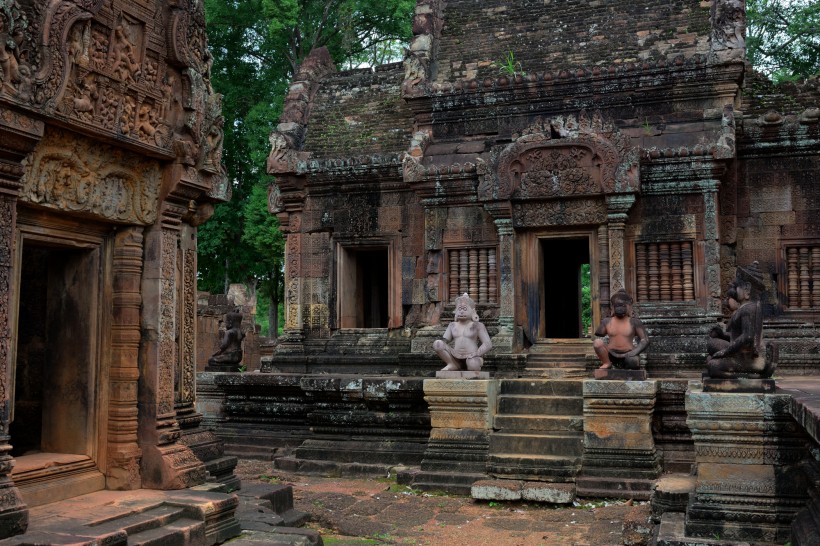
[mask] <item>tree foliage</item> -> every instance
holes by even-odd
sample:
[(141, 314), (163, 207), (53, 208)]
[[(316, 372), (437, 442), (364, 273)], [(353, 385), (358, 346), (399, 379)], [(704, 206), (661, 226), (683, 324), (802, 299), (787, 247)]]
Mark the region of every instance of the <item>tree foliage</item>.
[(283, 240), (276, 217), (267, 212), (267, 187), (273, 180), (265, 171), (265, 162), (270, 146), (268, 138), (279, 119), (288, 85), (303, 59), (316, 47), (326, 46), (339, 67), (381, 63), (396, 59), (410, 35), (410, 27), (415, 0), (204, 0), (209, 44), (213, 57), (211, 80), (217, 92), (222, 93), (225, 124), (223, 155), (233, 192), (232, 201), (218, 205), (212, 218), (199, 229), (199, 288), (213, 292), (226, 292), (229, 283), (244, 283), (265, 300), (260, 309), (269, 308), (272, 331), (275, 336), (278, 303), (282, 301)]
[(820, 73), (820, 4), (814, 0), (747, 0), (747, 54), (750, 62), (758, 70), (770, 76), (775, 82), (802, 79)]

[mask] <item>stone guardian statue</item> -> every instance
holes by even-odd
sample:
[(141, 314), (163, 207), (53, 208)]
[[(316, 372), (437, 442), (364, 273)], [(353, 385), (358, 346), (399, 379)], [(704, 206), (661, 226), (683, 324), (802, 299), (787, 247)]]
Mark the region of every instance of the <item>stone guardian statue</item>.
[(206, 371), (237, 371), (242, 360), (243, 356), (242, 341), (245, 335), (241, 328), (242, 314), (237, 307), (234, 310), (226, 314), (225, 323), (225, 329), (221, 332), (220, 347), (208, 360)]
[(480, 321), (475, 309), (475, 302), (466, 293), (455, 298), (455, 320), (449, 324), (441, 340), (437, 340), (433, 343), (433, 347), (438, 356), (447, 364), (441, 371), (479, 371), (484, 362), (482, 356), (492, 349), (492, 343), (486, 328)]

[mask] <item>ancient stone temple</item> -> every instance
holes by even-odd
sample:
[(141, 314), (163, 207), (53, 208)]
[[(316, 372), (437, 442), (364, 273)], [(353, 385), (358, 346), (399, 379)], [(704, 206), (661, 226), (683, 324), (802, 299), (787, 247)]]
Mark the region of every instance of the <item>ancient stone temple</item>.
[(109, 0), (3, 0), (0, 4), (0, 397), (2, 401), (0, 445), (0, 532), (4, 537), (23, 531), (28, 507), (102, 489), (177, 489), (201, 483), (207, 478), (203, 460), (219, 454), (212, 434), (197, 429), (201, 416), (194, 411), (195, 384), (196, 262), (197, 226), (210, 216), (214, 203), (230, 197), (221, 163), (222, 121), (219, 96), (211, 88), (202, 3), (197, 1)]
[[(402, 63), (338, 72), (325, 49), (316, 50), (304, 61), (290, 87), (280, 122), (271, 137), (269, 205), (286, 234), (286, 331), (257, 374), (201, 374), (214, 413), (207, 417), (231, 443), (275, 457), (275, 466), (310, 471), (382, 472), (398, 462), (415, 468), (408, 478), (416, 487), (533, 500), (581, 495), (650, 498), (661, 471), (688, 474), (700, 463), (697, 501), (687, 528), (692, 536), (705, 537), (700, 508), (719, 496), (727, 505), (720, 516), (748, 523), (770, 502), (778, 506), (777, 523), (748, 535), (783, 539), (793, 516), (805, 505), (808, 480), (768, 481), (762, 494), (743, 489), (743, 471), (781, 472), (780, 454), (754, 447), (787, 438), (787, 465), (805, 465), (815, 477), (820, 467), (801, 443), (817, 445), (816, 431), (804, 437), (783, 395), (762, 396), (774, 409), (721, 418), (740, 403), (715, 403), (724, 393), (699, 394), (708, 356), (720, 360), (708, 348), (709, 333), (732, 314), (727, 289), (740, 268), (756, 262), (755, 316), (762, 320), (760, 347), (775, 347), (778, 381), (819, 371), (820, 205), (817, 176), (820, 165), (820, 80), (774, 87), (745, 62), (745, 4), (731, 0), (698, 1), (568, 2), (417, 0), (411, 45)], [(491, 379), (435, 379), (442, 364), (433, 348), (454, 318), (454, 299), (466, 292), (490, 337), (492, 350), (480, 356)], [(593, 328), (611, 315), (611, 299), (630, 302), (631, 331), (619, 352), (634, 370), (611, 370), (594, 380)], [(710, 464), (735, 448), (742, 443), (732, 479), (709, 481)], [(683, 512), (689, 491), (664, 497), (670, 511)], [(798, 518), (809, 529), (820, 517), (816, 505)], [(710, 428), (726, 422), (741, 432), (715, 437)], [(740, 400), (757, 399), (749, 393), (728, 393)], [(814, 429), (804, 409), (802, 428)], [(589, 276), (589, 304), (584, 297), (585, 275)], [(755, 510), (734, 510), (747, 501)], [(627, 356), (630, 341), (641, 347)]]
[[(586, 338), (580, 318), (580, 266), (588, 264), (591, 278), (592, 325), (608, 314), (610, 295), (623, 288), (634, 296), (634, 307), (654, 339), (645, 364), (651, 376), (700, 373), (705, 352), (702, 333), (722, 315), (721, 289), (734, 274), (735, 265), (758, 260), (765, 273), (765, 311), (768, 331), (781, 340), (780, 370), (790, 374), (813, 371), (818, 361), (807, 356), (817, 334), (811, 323), (817, 315), (818, 248), (816, 187), (818, 119), (816, 81), (786, 97), (771, 93), (745, 65), (745, 12), (738, 2), (588, 3), (543, 7), (528, 2), (418, 1), (412, 45), (403, 63), (337, 73), (326, 52), (317, 50), (303, 64), (290, 89), (281, 122), (273, 135), (268, 170), (277, 177), (269, 200), (287, 235), (286, 337), (272, 363), (280, 371), (310, 355), (346, 346), (345, 354), (367, 352), (375, 369), (381, 354), (429, 354), (427, 339), (441, 333), (445, 307), (459, 294), (469, 293), (492, 332), (496, 370), (509, 371), (513, 361), (501, 355), (544, 352), (544, 340)], [(412, 368), (420, 359), (400, 358)], [(366, 351), (355, 348), (366, 337)]]

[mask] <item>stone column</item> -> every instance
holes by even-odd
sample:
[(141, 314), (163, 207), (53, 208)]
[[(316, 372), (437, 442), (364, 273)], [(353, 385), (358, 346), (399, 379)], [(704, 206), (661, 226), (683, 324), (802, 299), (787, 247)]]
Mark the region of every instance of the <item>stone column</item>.
[(143, 278), (143, 352), (140, 363), (141, 369), (139, 399), (140, 418), (139, 437), (143, 452), (142, 469), (144, 487), (163, 489), (177, 489), (199, 484), (205, 481), (206, 473), (205, 467), (188, 447), (179, 442), (181, 434), (175, 411), (175, 379), (178, 364), (177, 325), (179, 310), (179, 286), (181, 275), (178, 259), (180, 224), (179, 216), (165, 212), (161, 220), (147, 231), (145, 239), (145, 272)]
[(459, 494), (469, 495), (473, 482), (486, 478), (486, 465), (489, 448), (489, 436), (492, 431), (497, 392), (497, 381), (493, 380), (424, 379), (424, 397), (429, 406), (431, 425), (431, 432), (421, 465), (421, 472), (414, 478), (414, 486), (422, 489), (446, 491)]
[(116, 234), (113, 255), (113, 304), (111, 340), (112, 354), (109, 374), (110, 394), (108, 422), (106, 489), (137, 489), (141, 487), (139, 467), (142, 454), (138, 444), (138, 413), (137, 404), (138, 396), (140, 331), (141, 289), (143, 246), (143, 227), (129, 227), (121, 230)]
[(687, 423), (692, 432), (695, 444), (697, 473), (695, 492), (690, 497), (685, 524), (685, 537), (708, 538), (719, 536), (721, 540), (783, 544), (789, 540), (791, 522), (807, 500), (807, 481), (800, 468), (800, 462), (807, 456), (805, 435), (790, 414), (790, 394), (704, 392), (701, 382), (691, 381), (686, 396)]
[(651, 425), (656, 399), (657, 385), (655, 381), (586, 380), (583, 385), (584, 407), (584, 451), (581, 470), (576, 480), (577, 494), (581, 496), (610, 497), (646, 500), (650, 497), (654, 483), (661, 473), (660, 457), (656, 450)]
[(625, 287), (625, 263), (624, 235), (625, 225), (628, 218), (628, 213), (635, 201), (634, 195), (630, 194), (612, 195), (606, 197), (608, 211), (608, 233), (609, 249), (610, 293), (614, 293)]
[(514, 252), (515, 244), (515, 237), (512, 219), (504, 218), (494, 219), (498, 234), (499, 242), (498, 268), (500, 273), (499, 294), (499, 330), (493, 341), (494, 350), (499, 353), (509, 353), (513, 351), (514, 335), (515, 289), (515, 272), (514, 268), (515, 260)]
[(12, 319), (14, 310), (12, 309), (13, 271), (15, 255), (17, 197), (20, 187), (20, 180), (24, 172), (21, 162), (34, 148), (44, 133), (44, 124), (22, 115), (3, 105), (0, 109), (0, 185), (0, 426), (0, 515), (0, 538), (5, 538), (25, 532), (28, 524), (28, 509), (11, 478), (13, 460), (10, 455), (11, 447), (8, 433), (11, 410), (11, 396), (14, 386), (11, 382), (12, 373), (15, 363), (12, 359)]
[(719, 230), (719, 221), (717, 204), (719, 181), (715, 180), (705, 180), (700, 183), (703, 188), (704, 212), (704, 231), (705, 245), (704, 254), (706, 273), (706, 286), (708, 294), (707, 310), (710, 314), (721, 315), (721, 288), (720, 284), (721, 276)]

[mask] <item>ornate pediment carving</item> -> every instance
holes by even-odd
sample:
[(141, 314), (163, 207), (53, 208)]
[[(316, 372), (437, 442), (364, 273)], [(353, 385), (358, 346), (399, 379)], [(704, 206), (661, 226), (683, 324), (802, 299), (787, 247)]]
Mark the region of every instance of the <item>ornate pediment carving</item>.
[(114, 139), (122, 145), (151, 156), (177, 160), (198, 170), (199, 184), (217, 188), (207, 193), (214, 199), (224, 198), (224, 169), (221, 163), (223, 128), (220, 96), (213, 91), (210, 82), (211, 56), (207, 49), (203, 3), (197, 0), (156, 1), (94, 0), (0, 0), (0, 101), (53, 118), (79, 132), (105, 139)]
[(562, 117), (546, 122), (537, 122), (498, 155), (496, 177), (486, 177), (478, 187), (479, 198), (483, 200), (534, 199), (549, 199), (637, 192), (639, 188), (639, 155), (637, 147), (631, 146), (629, 139), (602, 122), (599, 115), (589, 119), (583, 114), (579, 116)]
[(105, 145), (59, 130), (49, 130), (34, 153), (25, 160), (25, 173), (22, 179), (21, 200), (38, 206), (96, 216), (106, 220), (123, 223), (149, 225), (156, 220), (157, 202), (161, 176), (158, 162), (146, 159), (134, 153)]

